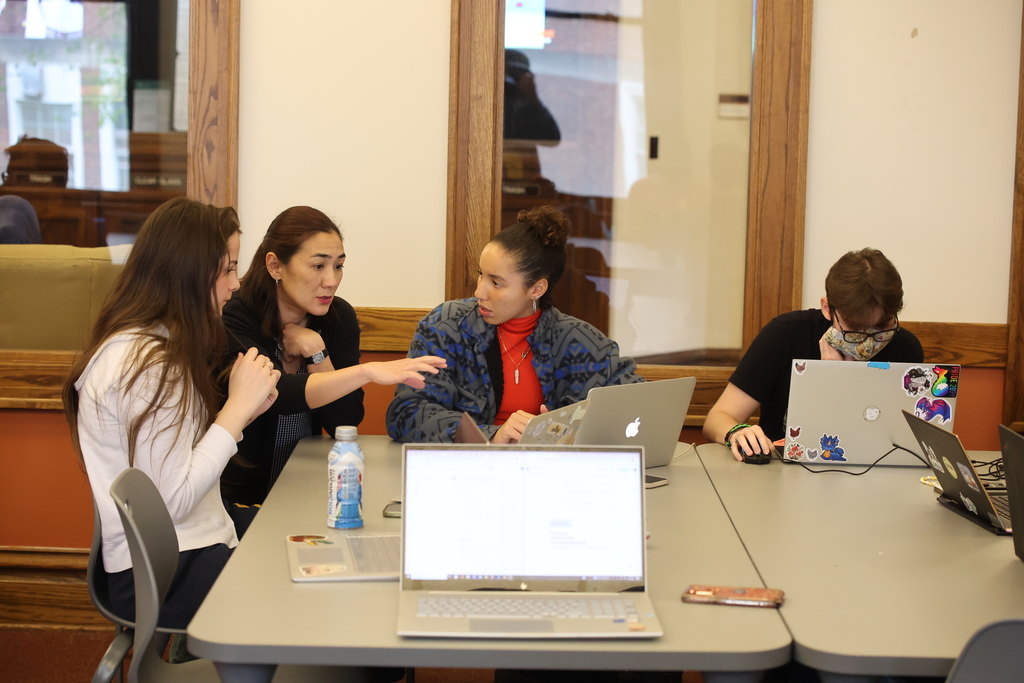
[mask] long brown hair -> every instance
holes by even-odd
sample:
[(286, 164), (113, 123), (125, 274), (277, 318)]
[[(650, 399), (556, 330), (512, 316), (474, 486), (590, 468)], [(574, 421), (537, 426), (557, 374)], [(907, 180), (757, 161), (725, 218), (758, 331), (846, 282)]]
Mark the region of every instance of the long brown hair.
[(214, 379), (214, 367), (220, 364), (225, 344), (224, 329), (212, 295), (230, 235), (240, 231), (237, 215), (232, 208), (218, 208), (179, 196), (163, 204), (145, 220), (124, 267), (101, 309), (83, 353), (79, 357), (63, 389), (65, 410), (75, 448), (81, 457), (78, 429), (79, 398), (75, 385), (101, 345), (112, 336), (130, 330), (139, 330), (140, 339), (120, 377), (121, 391), (128, 392), (145, 372), (157, 372), (157, 388), (145, 409), (127, 425), (128, 463), (133, 466), (139, 432), (158, 410), (174, 407), (178, 418), (172, 422), (180, 427), (183, 418), (198, 407), (208, 428), (222, 399)]
[(333, 233), (343, 240), (342, 234), (336, 224), (320, 210), (306, 206), (293, 206), (283, 211), (274, 219), (253, 258), (237, 295), (245, 307), (259, 315), (261, 323), (261, 331), (266, 337), (275, 338), (280, 335), (282, 328), (275, 281), (265, 266), (267, 253), (274, 253), (280, 263), (286, 266), (308, 239), (319, 233)]

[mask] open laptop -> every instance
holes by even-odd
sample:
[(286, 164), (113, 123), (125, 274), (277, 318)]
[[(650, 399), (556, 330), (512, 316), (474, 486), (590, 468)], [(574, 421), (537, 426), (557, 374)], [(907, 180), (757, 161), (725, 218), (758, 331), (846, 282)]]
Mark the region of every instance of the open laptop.
[(285, 537), (292, 581), (297, 582), (351, 581), (393, 581), (398, 579), (400, 567), (400, 536), (396, 534), (386, 534), (354, 533), (331, 529), (324, 533), (295, 534)]
[[(1011, 518), (1024, 519), (1024, 436), (1000, 424), (999, 429), (1006, 487), (1010, 510)], [(1024, 533), (1017, 533), (1013, 537), (1015, 553), (1020, 559), (1024, 560)]]
[[(551, 413), (537, 416), (527, 424), (521, 444), (544, 443), (572, 443), (578, 445), (636, 445), (644, 447), (647, 468), (667, 465), (672, 461), (696, 382), (696, 377), (680, 378), (592, 388), (581, 410), (570, 410), (573, 406), (556, 411), (564, 416), (560, 422), (552, 423)], [(568, 441), (565, 434), (573, 432), (574, 436)], [(534, 428), (535, 420), (540, 427)]]
[[(782, 450), (783, 460), (824, 465), (870, 465), (883, 456), (897, 444), (923, 456), (902, 414), (904, 410), (952, 432), (961, 366), (920, 363), (861, 362), (808, 360), (795, 360), (792, 364), (789, 402), (786, 420), (785, 444)], [(898, 449), (880, 461), (878, 465), (922, 466), (922, 460), (909, 453)]]
[(932, 468), (942, 492), (937, 499), (943, 506), (995, 533), (1002, 535), (1010, 533), (1012, 528), (1006, 490), (991, 490), (986, 488), (957, 436), (908, 412), (904, 412), (904, 417)]
[(528, 422), (519, 443), (523, 445), (539, 444), (546, 445), (572, 445), (575, 441), (577, 431), (582, 423), (590, 401), (585, 399), (578, 402), (562, 408), (537, 415)]
[(403, 448), (403, 541), (397, 633), (404, 636), (439, 636), (465, 638), (653, 638), (663, 634), (647, 592), (643, 448), (637, 447), (523, 446), (439, 444), (406, 444)]

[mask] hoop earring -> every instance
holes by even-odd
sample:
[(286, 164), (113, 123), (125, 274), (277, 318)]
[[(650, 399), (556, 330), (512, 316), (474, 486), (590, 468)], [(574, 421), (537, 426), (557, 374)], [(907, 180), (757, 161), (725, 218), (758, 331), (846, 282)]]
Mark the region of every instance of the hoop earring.
[(538, 305), (537, 300), (535, 297), (532, 301), (532, 305), (533, 313), (536, 313), (538, 309)]

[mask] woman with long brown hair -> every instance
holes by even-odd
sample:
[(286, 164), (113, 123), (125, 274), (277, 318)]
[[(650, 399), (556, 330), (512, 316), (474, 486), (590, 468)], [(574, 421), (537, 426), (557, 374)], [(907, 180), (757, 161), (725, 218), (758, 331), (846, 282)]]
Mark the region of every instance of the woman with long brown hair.
[(331, 435), (338, 425), (358, 425), (363, 418), (362, 385), (372, 382), (389, 386), (400, 382), (419, 387), (425, 385), (421, 373), (437, 373), (446, 361), (433, 355), (387, 362), (359, 363), (359, 326), (353, 306), (335, 294), (341, 282), (346, 256), (343, 239), (337, 225), (320, 210), (302, 205), (286, 209), (274, 219), (253, 258), (238, 294), (225, 306), (224, 319), (229, 341), (228, 355), (253, 346), (269, 357), (282, 375), (278, 384), (279, 398), (268, 411), (246, 428), (237, 458), (233, 458), (222, 476), (222, 492), (241, 536), (301, 438), (326, 431)]
[(85, 349), (64, 387), (65, 410), (74, 443), (85, 467), (102, 522), (102, 549), (114, 612), (134, 620), (134, 587), (129, 550), (109, 489), (116, 476), (129, 466), (142, 470), (155, 482), (175, 524), (180, 552), (178, 570), (161, 613), (160, 625), (181, 628), (188, 624), (237, 543), (234, 527), (221, 501), (217, 482), (247, 423), (274, 402), (279, 374), (270, 361), (252, 348), (236, 357), (230, 367), (226, 398), (219, 393), (214, 370), (222, 364), (224, 333), (220, 318), (224, 304), (238, 287), (236, 272), (239, 246), (239, 226), (235, 210), (218, 208), (177, 197), (158, 208), (144, 223), (125, 265), (97, 318)]

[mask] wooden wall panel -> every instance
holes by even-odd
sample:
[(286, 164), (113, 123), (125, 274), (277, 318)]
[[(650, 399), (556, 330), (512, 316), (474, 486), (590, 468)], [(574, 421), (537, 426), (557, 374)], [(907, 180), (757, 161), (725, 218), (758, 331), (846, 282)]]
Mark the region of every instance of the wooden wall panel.
[(801, 307), (807, 149), (807, 121), (809, 86), (812, 0), (774, 0), (756, 3), (754, 68), (751, 101), (751, 143), (749, 172), (748, 223), (744, 304), (743, 345), (744, 350), (764, 325), (779, 314)]
[(1007, 320), (1008, 324), (1008, 353), (1006, 365), (1006, 380), (1004, 388), (1003, 423), (1020, 432), (1024, 432), (1024, 347), (1024, 260), (1024, 25), (1022, 25), (1021, 58), (1018, 99), (1017, 133), (1012, 221), (1010, 276)]
[(490, 0), (452, 0), (452, 30), (450, 72), (448, 206), (446, 264), (446, 300), (471, 296), (475, 288), (478, 254), (497, 230), (500, 214), (501, 149), (503, 100), (503, 44), (504, 22), (503, 3)]
[(0, 547), (0, 625), (63, 626), (88, 627), (109, 627), (110, 623), (96, 611), (89, 596), (86, 581), (86, 569), (89, 551), (85, 549), (33, 548), (23, 547)]
[(188, 150), (187, 195), (199, 201), (220, 206), (237, 207), (238, 177), (239, 29), (241, 0), (191, 0), (190, 8)]

